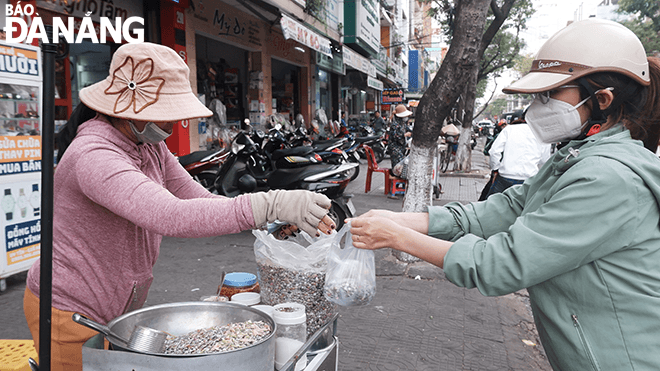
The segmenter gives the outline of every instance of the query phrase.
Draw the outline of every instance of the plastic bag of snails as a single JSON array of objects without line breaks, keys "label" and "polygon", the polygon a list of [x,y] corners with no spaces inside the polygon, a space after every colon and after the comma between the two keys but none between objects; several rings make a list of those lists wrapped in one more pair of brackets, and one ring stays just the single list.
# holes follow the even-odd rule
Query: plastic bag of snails
[{"label": "plastic bag of snails", "polygon": [[328,252],[326,279],[324,287],[324,295],[329,301],[342,306],[356,306],[369,304],[376,294],[376,283],[375,260],[374,251],[355,248],[352,243],[350,228],[350,223],[346,223],[336,235]]}]

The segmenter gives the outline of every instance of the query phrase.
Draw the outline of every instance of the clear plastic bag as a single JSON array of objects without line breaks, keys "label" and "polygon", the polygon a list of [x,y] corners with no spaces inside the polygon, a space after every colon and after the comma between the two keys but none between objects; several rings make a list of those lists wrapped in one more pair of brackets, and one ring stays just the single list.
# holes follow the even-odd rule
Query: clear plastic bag
[{"label": "clear plastic bag", "polygon": [[307,317],[307,331],[309,336],[328,322],[337,312],[337,306],[324,297],[324,285],[326,277],[327,257],[334,235],[322,235],[314,239],[304,232],[300,232],[294,237],[290,237],[286,240],[279,240],[266,230],[253,230],[253,234],[256,238],[254,245],[255,258],[257,262],[262,304],[273,305],[288,302],[297,302],[305,305]]},{"label": "clear plastic bag", "polygon": [[324,292],[326,299],[341,306],[356,306],[369,304],[376,294],[376,273],[374,252],[370,250],[358,249],[353,246],[350,231],[350,223],[346,223],[335,237],[328,253],[328,262]]}]

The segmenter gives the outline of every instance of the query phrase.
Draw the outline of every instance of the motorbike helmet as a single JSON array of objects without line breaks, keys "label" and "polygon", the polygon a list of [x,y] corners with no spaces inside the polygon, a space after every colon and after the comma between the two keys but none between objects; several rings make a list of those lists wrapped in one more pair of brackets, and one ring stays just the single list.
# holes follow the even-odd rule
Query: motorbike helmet
[{"label": "motorbike helmet", "polygon": [[522,110],[518,110],[514,111],[508,119],[508,124],[512,124],[523,123],[525,122],[524,116],[526,112],[521,109]]},{"label": "motorbike helmet", "polygon": [[503,90],[504,93],[536,93],[551,90],[584,76],[598,72],[613,72],[620,73],[629,77],[640,84],[646,86],[650,84],[649,69],[646,53],[642,44],[635,34],[623,25],[607,20],[590,18],[582,21],[575,22],[556,33],[539,50],[533,62],[529,73]]}]

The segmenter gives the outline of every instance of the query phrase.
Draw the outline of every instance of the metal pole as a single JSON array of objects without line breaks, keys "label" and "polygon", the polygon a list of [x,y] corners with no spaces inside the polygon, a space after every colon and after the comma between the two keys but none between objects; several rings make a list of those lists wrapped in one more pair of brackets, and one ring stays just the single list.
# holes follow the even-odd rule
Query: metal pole
[{"label": "metal pole", "polygon": [[[53,187],[54,165],[54,141],[55,85],[55,57],[57,45],[50,43],[42,43],[43,71],[42,126],[42,168],[41,231],[40,282],[39,341],[39,371],[51,371],[51,318],[52,312],[51,308],[52,302],[52,242],[53,220]],[[45,25],[49,41],[53,40],[52,25]]]}]

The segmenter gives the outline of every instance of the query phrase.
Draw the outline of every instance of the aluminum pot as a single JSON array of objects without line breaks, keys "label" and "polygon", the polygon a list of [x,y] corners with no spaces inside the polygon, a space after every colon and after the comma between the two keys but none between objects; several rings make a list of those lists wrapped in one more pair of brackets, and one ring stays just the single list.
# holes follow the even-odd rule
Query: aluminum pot
[{"label": "aluminum pot", "polygon": [[222,363],[227,366],[226,370],[272,370],[274,366],[274,354],[275,349],[274,335],[277,327],[271,317],[261,311],[245,306],[228,302],[180,302],[153,306],[144,308],[125,314],[110,321],[106,326],[113,332],[122,337],[129,337],[136,326],[143,326],[166,332],[172,335],[179,336],[200,329],[250,320],[267,322],[273,330],[271,334],[258,343],[241,349],[220,353],[193,355],[175,355],[131,352],[118,343],[108,340],[116,351],[96,350],[83,348],[83,369],[102,369],[104,363],[114,363],[108,367],[115,367],[120,363],[126,362],[130,365],[137,366],[141,365],[147,368],[132,367],[133,370],[151,369],[152,365],[156,370],[179,369],[176,365],[217,366]]}]

